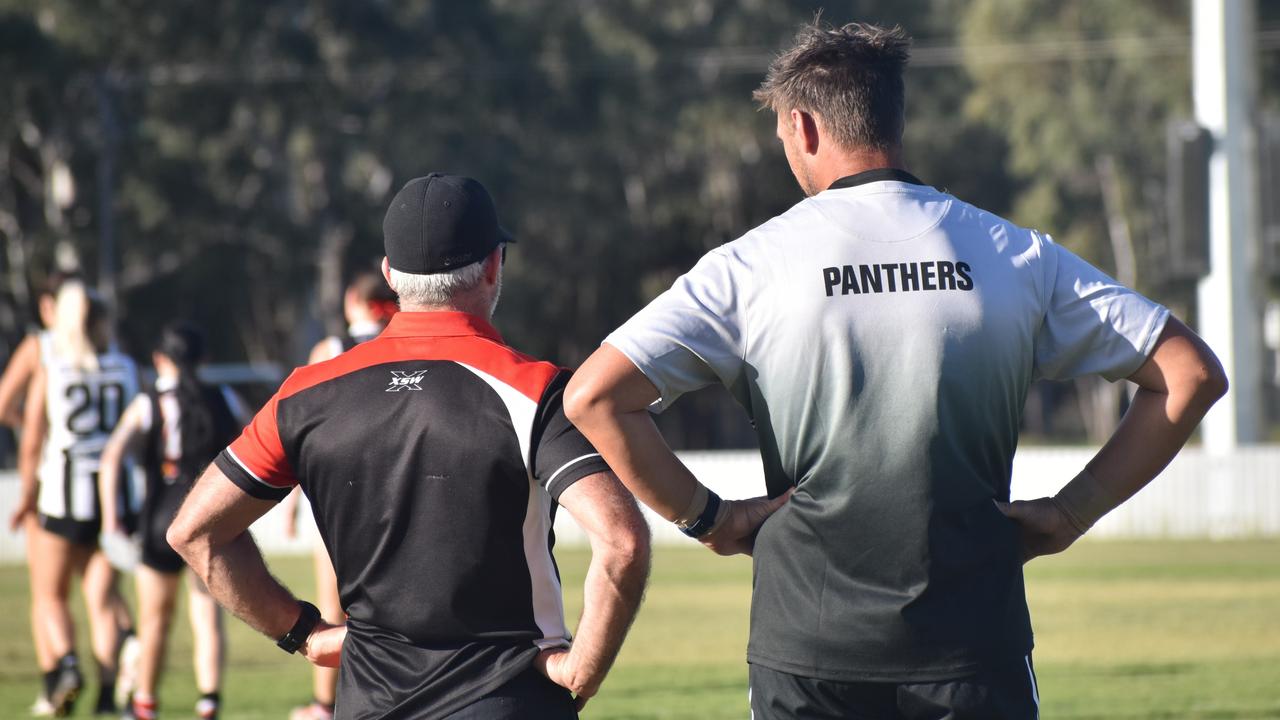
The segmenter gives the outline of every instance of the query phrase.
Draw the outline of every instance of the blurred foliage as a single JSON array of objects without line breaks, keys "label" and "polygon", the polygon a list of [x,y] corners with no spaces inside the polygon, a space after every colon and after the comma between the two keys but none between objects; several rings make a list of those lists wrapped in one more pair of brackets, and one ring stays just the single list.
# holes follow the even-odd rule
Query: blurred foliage
[{"label": "blurred foliage", "polygon": [[[18,190],[15,171],[4,177],[6,206],[32,205],[22,220],[35,269],[51,265],[55,240],[69,241],[91,270],[98,266],[97,160],[104,150],[106,110],[120,127],[113,221],[119,245],[121,325],[135,350],[143,350],[153,329],[175,313],[193,317],[214,328],[221,359],[294,360],[325,324],[334,330],[343,275],[379,257],[381,214],[390,195],[409,178],[437,169],[469,174],[487,183],[505,223],[518,235],[497,320],[511,342],[531,352],[575,365],[610,331],[705,253],[800,199],[773,135],[773,121],[749,100],[769,58],[814,11],[807,2],[608,2],[539,1],[352,3],[293,0],[273,3],[2,2],[7,92],[18,112],[4,119],[11,168],[29,151],[49,156],[27,164],[38,182],[60,161],[71,166],[77,192],[65,222],[44,221],[40,186]],[[978,122],[954,122],[965,91],[964,72],[955,67],[912,73],[912,101],[926,122],[913,123],[909,140],[913,167],[932,182],[969,191],[1001,210],[1009,187],[1001,165],[1002,141]],[[861,2],[847,16],[827,12],[830,22],[865,17],[903,24],[924,35],[946,32],[954,13],[951,2]],[[980,167],[949,149],[956,141],[989,150]]]},{"label": "blurred foliage", "polygon": [[[1131,230],[1139,270],[1131,281],[1150,292],[1154,277],[1142,269],[1158,267],[1165,211],[1164,180],[1166,172],[1165,122],[1190,115],[1190,56],[1177,43],[1164,52],[1151,41],[1186,38],[1190,3],[1148,0],[1119,3],[1098,0],[1064,3],[1051,0],[974,0],[966,11],[960,33],[974,87],[966,106],[969,115],[997,126],[1010,145],[1009,170],[1024,183],[1010,219],[1051,232],[1060,242],[1116,274],[1117,260],[1102,194],[1104,161],[1114,162],[1117,180],[1117,209]],[[1005,62],[992,62],[992,48],[1013,39],[1024,45],[1024,54],[1068,46],[1076,51],[1068,59],[1035,62],[1033,57],[1010,58]]]},{"label": "blurred foliage", "polygon": [[[381,217],[392,194],[408,179],[437,169],[475,176],[494,193],[503,223],[516,234],[496,323],[514,346],[571,366],[708,250],[789,207],[801,197],[775,139],[773,118],[749,100],[770,58],[815,11],[815,3],[790,0],[589,0],[176,2],[145,0],[0,0],[0,231],[6,238],[7,293],[0,293],[0,334],[12,340],[32,309],[27,283],[53,267],[59,247],[71,249],[94,277],[103,221],[112,222],[118,255],[118,312],[126,345],[140,355],[159,326],[176,315],[192,318],[211,329],[215,360],[301,361],[310,342],[338,326],[344,277],[381,257]],[[1140,259],[1156,252],[1163,164],[1163,121],[1189,107],[1188,55],[985,62],[969,50],[1016,42],[1187,34],[1186,3],[1166,1],[859,0],[826,7],[824,20],[900,23],[916,37],[924,60],[908,70],[907,163],[919,177],[976,204],[1047,230],[1105,267],[1112,266],[1095,162],[1113,156],[1123,207]],[[715,402],[692,399],[675,412],[686,445],[750,443]],[[74,196],[55,192],[57,177],[73,179]],[[102,190],[111,190],[111,213],[99,207]],[[1263,73],[1278,73],[1272,52]]]}]

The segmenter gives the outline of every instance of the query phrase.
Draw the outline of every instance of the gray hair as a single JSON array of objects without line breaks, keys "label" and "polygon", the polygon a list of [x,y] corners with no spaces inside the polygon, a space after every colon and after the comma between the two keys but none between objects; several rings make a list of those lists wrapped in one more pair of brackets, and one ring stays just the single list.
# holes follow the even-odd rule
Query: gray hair
[{"label": "gray hair", "polygon": [[430,274],[421,274],[407,273],[391,268],[390,273],[391,286],[399,296],[400,305],[437,307],[454,305],[455,299],[480,285],[484,277],[484,259],[454,270]]},{"label": "gray hair", "polygon": [[753,99],[780,114],[796,108],[819,116],[837,144],[848,149],[860,148],[887,149],[901,144],[904,122],[905,95],[903,73],[909,57],[910,39],[900,27],[887,28],[864,23],[851,23],[838,28],[827,26],[816,20],[800,28],[793,46],[773,61],[761,86],[753,94]]}]

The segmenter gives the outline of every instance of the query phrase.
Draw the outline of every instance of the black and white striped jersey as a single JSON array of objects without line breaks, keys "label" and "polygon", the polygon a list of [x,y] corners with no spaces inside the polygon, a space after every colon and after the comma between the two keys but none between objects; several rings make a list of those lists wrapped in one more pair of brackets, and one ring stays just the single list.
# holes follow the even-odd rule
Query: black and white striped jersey
[{"label": "black and white striped jersey", "polygon": [[79,368],[58,355],[49,333],[41,333],[40,338],[40,358],[46,374],[45,404],[48,430],[39,467],[40,491],[38,499],[38,511],[46,517],[79,522],[97,522],[100,513],[97,479],[101,452],[125,408],[138,390],[136,364],[127,356],[114,348],[97,356],[97,369]]}]

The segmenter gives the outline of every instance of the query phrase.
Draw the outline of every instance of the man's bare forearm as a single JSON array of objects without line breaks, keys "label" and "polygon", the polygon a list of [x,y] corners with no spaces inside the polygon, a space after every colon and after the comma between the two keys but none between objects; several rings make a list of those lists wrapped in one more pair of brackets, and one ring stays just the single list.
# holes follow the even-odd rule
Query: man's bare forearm
[{"label": "man's bare forearm", "polygon": [[712,503],[709,494],[666,444],[647,409],[658,396],[657,388],[620,351],[605,343],[583,365],[570,382],[565,393],[565,411],[569,418],[600,452],[626,488],[643,503],[667,520],[689,527],[710,509],[712,527],[699,530],[695,536],[709,548],[720,554],[751,553],[756,532],[764,521],[787,502],[788,494],[772,500],[766,497]]},{"label": "man's bare forearm", "polygon": [[1162,471],[1185,444],[1212,405],[1226,392],[1226,377],[1212,351],[1180,321],[1170,318],[1150,358],[1130,378],[1140,386],[1130,406],[1113,435],[1087,466],[1087,476],[1080,481],[1097,489],[1092,493],[1102,496],[1097,509],[1104,511],[1119,504],[1140,490]]},{"label": "man's bare forearm", "polygon": [[1162,471],[1185,444],[1207,411],[1209,404],[1201,402],[1193,403],[1165,394],[1139,389],[1115,433],[1087,466],[1088,470],[1116,496],[1117,501],[1128,499]]},{"label": "man's bare forearm", "polygon": [[648,532],[629,528],[624,532],[631,532],[631,542],[602,551],[593,546],[593,554],[584,585],[584,609],[570,653],[574,674],[574,693],[592,695],[603,681],[616,658],[627,633],[640,607],[648,575],[650,561]]},{"label": "man's bare forearm", "polygon": [[662,437],[647,409],[650,403],[658,397],[657,390],[620,352],[608,345],[602,345],[573,376],[566,391],[565,410],[569,418],[600,452],[621,481],[636,498],[667,520],[674,521],[686,511],[697,490],[698,480],[678,459]]},{"label": "man's bare forearm", "polygon": [[625,486],[644,504],[668,521],[674,521],[686,511],[697,489],[698,480],[676,456],[664,440],[647,410],[613,413],[602,409],[587,416],[577,426],[594,444]]},{"label": "man's bare forearm", "polygon": [[273,639],[282,638],[293,626],[299,617],[299,607],[294,596],[271,575],[259,550],[248,531],[249,525],[268,510],[273,503],[248,497],[212,464],[193,487],[167,532],[168,543],[181,555],[219,603],[252,627]]},{"label": "man's bare forearm", "polygon": [[1176,318],[1169,318],[1152,354],[1130,378],[1140,388],[1115,433],[1083,470],[1053,497],[999,505],[1002,511],[1022,525],[1024,559],[1063,551],[1105,515],[1150,483],[1182,448],[1212,404],[1226,392],[1228,382],[1213,352]]},{"label": "man's bare forearm", "polygon": [[213,596],[221,605],[255,629],[274,640],[283,636],[292,628],[300,615],[297,599],[269,571],[256,544],[248,532],[244,532],[230,543],[198,553],[188,560],[196,574],[203,580]]}]

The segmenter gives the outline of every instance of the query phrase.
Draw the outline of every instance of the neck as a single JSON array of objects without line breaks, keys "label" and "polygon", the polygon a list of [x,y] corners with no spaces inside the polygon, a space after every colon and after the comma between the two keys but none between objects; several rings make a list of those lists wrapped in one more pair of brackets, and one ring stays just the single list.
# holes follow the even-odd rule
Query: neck
[{"label": "neck", "polygon": [[816,163],[813,169],[813,178],[817,187],[814,191],[819,192],[830,187],[836,180],[870,170],[890,168],[906,170],[902,155],[901,145],[884,150],[861,148],[849,151],[841,150]]},{"label": "neck", "polygon": [[475,303],[454,303],[446,305],[418,305],[402,303],[400,307],[400,312],[459,312],[476,316],[486,321],[491,321],[491,314],[487,305],[482,305]]}]

